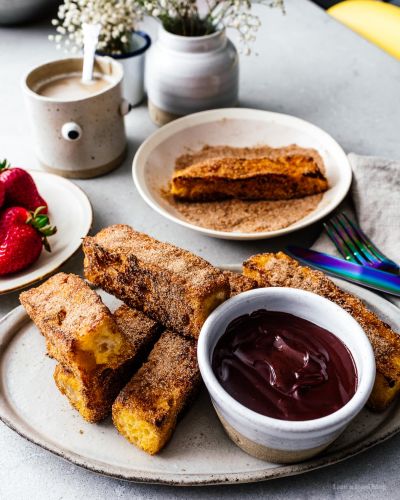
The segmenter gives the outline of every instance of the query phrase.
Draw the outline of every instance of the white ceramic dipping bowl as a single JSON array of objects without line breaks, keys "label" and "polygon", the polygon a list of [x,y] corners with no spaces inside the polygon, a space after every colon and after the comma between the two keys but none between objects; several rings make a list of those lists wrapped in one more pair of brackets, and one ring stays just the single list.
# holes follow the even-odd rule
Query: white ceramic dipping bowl
[{"label": "white ceramic dipping bowl", "polygon": [[[304,460],[321,452],[339,436],[354,417],[361,411],[371,392],[375,378],[375,361],[371,345],[360,325],[344,310],[332,302],[313,293],[297,289],[277,288],[261,288],[242,293],[225,302],[212,312],[204,324],[198,342],[198,358],[201,375],[210,394],[216,411],[229,437],[246,452],[260,459],[278,463],[291,463]],[[358,382],[356,393],[347,404],[332,414],[318,419],[302,421],[290,421],[271,418],[252,411],[231,397],[220,384],[213,372],[211,365],[212,357],[215,346],[231,321],[241,315],[252,312],[259,309],[264,309],[289,313],[310,321],[326,329],[335,335],[345,344],[352,355],[356,366]]]}]

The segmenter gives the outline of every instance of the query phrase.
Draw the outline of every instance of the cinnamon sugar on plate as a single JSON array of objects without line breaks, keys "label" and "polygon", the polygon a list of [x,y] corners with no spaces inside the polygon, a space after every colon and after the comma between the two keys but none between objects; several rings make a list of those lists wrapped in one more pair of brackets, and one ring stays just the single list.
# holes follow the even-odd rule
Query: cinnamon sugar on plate
[{"label": "cinnamon sugar on plate", "polygon": [[[164,189],[162,193],[163,198],[188,222],[198,226],[220,231],[233,232],[255,232],[274,231],[287,227],[303,218],[316,209],[322,198],[323,194],[318,194],[295,199],[274,201],[267,200],[253,201],[234,199],[210,202],[184,202],[175,200],[169,193],[169,189]],[[183,154],[178,157],[175,162],[175,169],[179,170],[195,163],[213,158],[224,157],[256,158],[263,157],[273,158],[284,155],[301,154],[312,156],[318,164],[322,172],[326,171],[322,159],[316,150],[303,148],[293,145],[281,148],[272,148],[266,145],[249,148],[240,148],[223,145],[217,146],[210,146],[206,145],[201,150]]]}]

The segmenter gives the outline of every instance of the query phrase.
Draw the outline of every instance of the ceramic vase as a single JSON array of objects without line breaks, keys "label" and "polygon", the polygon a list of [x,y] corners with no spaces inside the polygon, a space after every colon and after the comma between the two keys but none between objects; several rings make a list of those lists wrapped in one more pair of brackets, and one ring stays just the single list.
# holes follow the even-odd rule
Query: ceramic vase
[{"label": "ceramic vase", "polygon": [[152,119],[157,125],[162,125],[178,117],[195,112],[215,108],[236,106],[238,98],[238,79],[239,73],[238,54],[236,49],[223,30],[208,35],[196,37],[181,36],[170,33],[160,26],[158,39],[149,52],[146,64],[146,79],[149,110]]}]

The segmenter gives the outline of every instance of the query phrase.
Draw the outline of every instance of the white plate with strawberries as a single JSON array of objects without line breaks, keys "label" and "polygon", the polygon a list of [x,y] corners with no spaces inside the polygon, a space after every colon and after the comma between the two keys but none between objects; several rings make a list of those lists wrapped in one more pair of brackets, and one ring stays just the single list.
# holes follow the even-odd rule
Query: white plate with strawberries
[{"label": "white plate with strawberries", "polygon": [[[0,170],[0,259],[0,294],[11,292],[28,286],[52,274],[76,252],[81,244],[81,239],[88,234],[92,224],[93,215],[91,205],[85,193],[76,185],[70,181],[56,175],[39,171],[24,171],[23,169],[9,168],[7,172]],[[33,184],[29,179],[29,175],[23,174],[30,174]],[[45,249],[48,244],[51,251]]]}]

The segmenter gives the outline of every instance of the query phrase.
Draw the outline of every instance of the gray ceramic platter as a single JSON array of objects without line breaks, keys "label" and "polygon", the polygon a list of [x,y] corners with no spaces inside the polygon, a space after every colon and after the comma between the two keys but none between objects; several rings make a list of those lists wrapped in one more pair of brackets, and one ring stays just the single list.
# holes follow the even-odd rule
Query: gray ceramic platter
[{"label": "gray ceramic platter", "polygon": [[[313,459],[293,465],[278,465],[261,461],[247,455],[234,445],[225,434],[214,412],[205,390],[180,422],[170,444],[157,456],[150,456],[135,448],[119,435],[109,419],[98,425],[87,424],[69,405],[67,401],[56,389],[52,376],[55,362],[44,355],[45,347],[43,339],[20,305],[0,321],[0,418],[9,427],[26,439],[59,456],[80,466],[98,473],[131,481],[180,485],[198,485],[254,482],[302,473],[346,459],[371,447],[389,438],[400,430],[400,403],[395,404],[384,413],[374,414],[365,408],[335,443],[324,453]],[[354,285],[338,281],[341,287],[360,297],[373,310],[396,330],[400,332],[400,312],[394,305],[377,295]],[[103,299],[113,311],[118,305],[118,301],[103,292]]]}]

